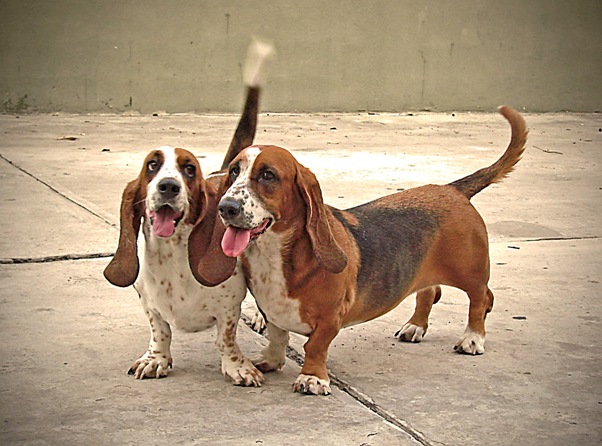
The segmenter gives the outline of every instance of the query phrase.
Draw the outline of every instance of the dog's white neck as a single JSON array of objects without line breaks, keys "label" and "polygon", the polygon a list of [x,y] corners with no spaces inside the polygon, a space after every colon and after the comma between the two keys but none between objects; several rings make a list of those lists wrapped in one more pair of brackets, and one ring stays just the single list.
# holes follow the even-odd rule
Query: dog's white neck
[{"label": "dog's white neck", "polygon": [[249,265],[248,285],[260,308],[265,311],[268,321],[283,329],[308,336],[311,331],[311,327],[302,321],[300,310],[300,301],[289,297],[288,288],[283,269],[282,251],[289,237],[287,234],[281,235],[269,230],[256,240],[245,250],[244,254]]}]

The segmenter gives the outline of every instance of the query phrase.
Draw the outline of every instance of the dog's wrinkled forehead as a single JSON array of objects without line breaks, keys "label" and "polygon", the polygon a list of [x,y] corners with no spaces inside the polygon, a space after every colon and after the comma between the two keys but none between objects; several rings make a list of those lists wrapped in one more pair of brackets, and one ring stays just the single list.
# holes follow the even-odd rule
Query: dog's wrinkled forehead
[{"label": "dog's wrinkled forehead", "polygon": [[174,148],[168,146],[164,146],[154,150],[149,156],[151,157],[147,162],[146,167],[147,171],[153,178],[153,182],[159,181],[163,178],[168,178],[170,177],[176,179],[181,180],[181,175],[178,167],[175,150]]},{"label": "dog's wrinkled forehead", "polygon": [[147,184],[155,184],[165,178],[172,178],[181,183],[185,183],[200,173],[200,166],[195,156],[188,150],[166,146],[162,146],[152,151],[146,156],[142,169],[140,177],[146,179]]},{"label": "dog's wrinkled forehead", "polygon": [[227,193],[230,196],[235,196],[241,193],[249,187],[254,165],[261,152],[261,148],[253,146],[251,146],[242,151],[238,156],[231,164],[229,173],[232,183]]}]

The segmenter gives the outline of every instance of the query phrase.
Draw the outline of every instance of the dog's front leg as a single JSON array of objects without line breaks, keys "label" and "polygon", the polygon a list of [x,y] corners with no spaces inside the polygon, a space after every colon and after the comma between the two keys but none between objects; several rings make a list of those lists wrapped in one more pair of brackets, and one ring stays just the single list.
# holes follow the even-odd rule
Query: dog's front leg
[{"label": "dog's front leg", "polygon": [[301,393],[319,395],[329,395],[331,391],[326,362],[329,345],[338,333],[340,328],[332,324],[323,324],[318,325],[310,335],[308,340],[304,346],[305,354],[304,364],[302,368],[301,373],[293,385],[293,391]]},{"label": "dog's front leg", "polygon": [[236,341],[236,335],[238,322],[240,315],[240,305],[238,307],[225,312],[231,316],[224,317],[222,316],[217,316],[217,335],[216,344],[221,354],[222,372],[225,378],[230,378],[234,385],[259,387],[264,380],[263,374],[252,364],[250,360],[243,355]]},{"label": "dog's front leg", "polygon": [[171,329],[168,323],[157,314],[148,310],[144,310],[149,320],[151,335],[148,349],[146,353],[133,363],[128,372],[134,375],[136,379],[151,378],[159,378],[167,376],[168,372],[168,368],[172,367],[172,358],[170,350],[171,338]]}]

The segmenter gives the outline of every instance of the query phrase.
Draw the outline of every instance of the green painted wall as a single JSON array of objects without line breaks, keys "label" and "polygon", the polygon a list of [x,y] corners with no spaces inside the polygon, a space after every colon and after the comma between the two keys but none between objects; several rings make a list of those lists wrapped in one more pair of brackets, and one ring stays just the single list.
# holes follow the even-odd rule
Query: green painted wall
[{"label": "green painted wall", "polygon": [[186,0],[144,1],[122,0],[0,0],[0,111],[121,112],[131,110],[147,113],[162,110],[169,112],[238,112],[242,102],[241,67],[252,34],[272,39],[279,53],[272,65],[262,110],[283,112],[330,111],[491,110],[502,102],[527,111],[596,111],[602,107],[602,0],[392,0],[384,1],[356,0]]}]

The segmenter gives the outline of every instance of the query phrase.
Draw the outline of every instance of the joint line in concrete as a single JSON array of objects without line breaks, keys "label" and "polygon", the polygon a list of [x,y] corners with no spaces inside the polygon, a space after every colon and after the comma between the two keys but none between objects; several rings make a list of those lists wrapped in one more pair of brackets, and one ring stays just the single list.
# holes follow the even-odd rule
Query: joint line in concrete
[{"label": "joint line in concrete", "polygon": [[81,260],[105,258],[111,257],[115,254],[112,252],[100,252],[102,253],[79,254],[69,254],[38,257],[27,257],[5,258],[0,258],[0,264],[23,264],[46,263],[64,261]]},{"label": "joint line in concrete", "polygon": [[[329,371],[328,373],[332,384],[348,395],[360,404],[374,413],[379,417],[403,432],[420,444],[424,446],[433,446],[433,443],[426,439],[422,433],[413,428],[406,422],[393,415],[373,401],[370,397],[352,386]],[[296,349],[288,345],[286,349],[286,353],[287,357],[295,362],[302,367],[304,362],[303,357]],[[251,327],[251,319],[244,314],[241,314],[241,319],[247,326]],[[265,336],[265,332],[260,335]]]},{"label": "joint line in concrete", "polygon": [[47,187],[49,189],[63,198],[79,207],[113,227],[115,226],[114,224],[102,216],[93,211],[87,207],[66,195],[48,183],[37,177],[16,163],[7,158],[2,154],[0,154],[0,158],[12,166],[36,181]]}]

